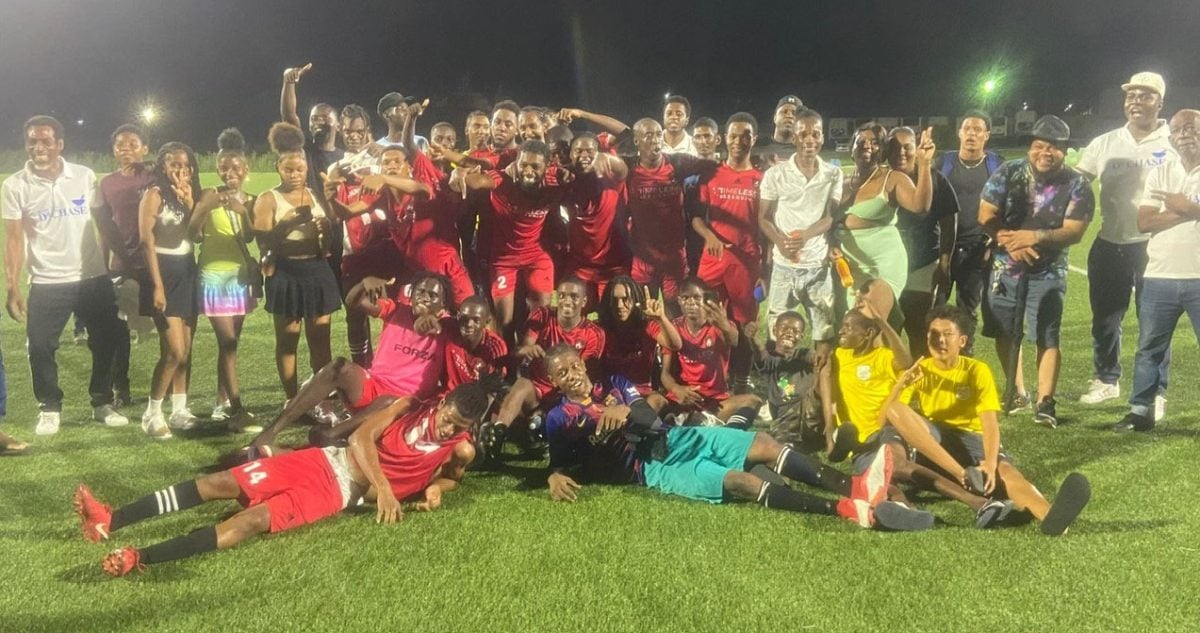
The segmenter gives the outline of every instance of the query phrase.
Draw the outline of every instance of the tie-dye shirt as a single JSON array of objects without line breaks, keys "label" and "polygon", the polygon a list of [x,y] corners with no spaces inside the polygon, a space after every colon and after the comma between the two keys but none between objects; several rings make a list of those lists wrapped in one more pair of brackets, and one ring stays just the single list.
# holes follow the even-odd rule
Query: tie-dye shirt
[{"label": "tie-dye shirt", "polygon": [[[1062,228],[1064,220],[1091,222],[1095,204],[1093,191],[1087,178],[1070,167],[1064,166],[1057,172],[1043,178],[1035,177],[1027,159],[1020,159],[1005,163],[990,176],[981,195],[981,199],[997,207],[1003,229],[1048,230]],[[997,246],[995,253],[996,264],[1004,267],[1007,274],[1016,276],[1026,271],[1039,278],[1065,278],[1067,270],[1067,247],[1059,250],[1040,245],[1036,248],[1041,256],[1038,264],[1028,265],[1011,260],[1002,247]]]}]

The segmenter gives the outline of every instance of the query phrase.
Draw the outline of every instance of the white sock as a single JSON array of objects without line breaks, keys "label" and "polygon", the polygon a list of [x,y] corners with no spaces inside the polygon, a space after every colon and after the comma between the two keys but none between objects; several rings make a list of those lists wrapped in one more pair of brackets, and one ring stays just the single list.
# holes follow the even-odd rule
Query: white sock
[{"label": "white sock", "polygon": [[171,394],[171,404],[173,412],[179,412],[185,410],[187,407],[187,393],[181,394]]},{"label": "white sock", "polygon": [[149,399],[146,411],[146,415],[154,415],[162,413],[162,406],[163,400],[159,400]]}]

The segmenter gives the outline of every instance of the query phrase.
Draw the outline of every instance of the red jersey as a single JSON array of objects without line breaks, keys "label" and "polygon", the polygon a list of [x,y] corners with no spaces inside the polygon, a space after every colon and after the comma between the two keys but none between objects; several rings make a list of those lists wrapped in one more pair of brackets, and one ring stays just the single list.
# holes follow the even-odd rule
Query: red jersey
[{"label": "red jersey", "polygon": [[484,337],[474,349],[468,350],[460,334],[456,332],[447,343],[445,349],[445,380],[444,391],[448,392],[459,385],[477,381],[481,375],[504,371],[504,365],[508,352],[507,345],[501,336],[490,330],[484,330]]},{"label": "red jersey", "polygon": [[726,379],[730,350],[726,343],[724,335],[717,327],[711,324],[705,324],[695,333],[691,332],[686,325],[684,316],[673,321],[681,336],[683,346],[677,353],[667,349],[661,350],[664,356],[675,354],[677,363],[677,379],[680,384],[687,386],[698,387],[698,393],[703,396],[712,398],[727,394],[728,390]]},{"label": "red jersey", "polygon": [[548,214],[557,213],[564,191],[551,173],[547,171],[546,181],[538,191],[531,193],[525,192],[502,171],[493,170],[488,172],[495,185],[490,196],[491,207],[489,212],[491,232],[490,245],[490,263],[512,266],[526,265],[535,261],[545,253],[540,241],[541,232]]},{"label": "red jersey", "polygon": [[444,441],[437,440],[435,417],[437,404],[423,405],[393,422],[383,433],[376,443],[381,470],[387,479],[396,498],[402,500],[421,492],[430,484],[440,467],[447,463],[455,447],[459,442],[470,441],[470,435],[464,432],[457,434]]},{"label": "red jersey", "polygon": [[568,206],[570,219],[568,230],[568,269],[628,267],[630,255],[618,220],[622,217],[626,200],[626,189],[624,181],[615,185],[602,182],[595,174],[582,174],[568,186],[564,202]]},{"label": "red jersey", "polygon": [[640,389],[646,388],[651,384],[652,372],[656,354],[657,340],[661,327],[657,321],[648,321],[641,332],[617,331],[605,330],[606,342],[601,359],[601,364],[606,375],[622,375]]},{"label": "red jersey", "polygon": [[687,224],[684,213],[683,180],[704,170],[714,168],[716,163],[681,154],[673,155],[663,154],[661,164],[654,168],[642,167],[636,158],[631,159],[627,191],[633,253],[640,259],[659,265],[678,259],[680,251],[684,249]]},{"label": "red jersey", "polygon": [[459,236],[456,223],[460,205],[463,204],[461,195],[450,190],[447,184],[447,176],[423,152],[416,152],[412,161],[412,179],[428,186],[433,191],[429,198],[416,198],[411,207],[411,213],[400,217],[400,230],[396,233],[397,245],[419,269],[433,270],[435,264],[452,251],[457,256]]},{"label": "red jersey", "polygon": [[741,171],[735,170],[723,163],[700,188],[700,199],[707,211],[707,220],[710,228],[722,242],[732,245],[744,253],[757,257],[760,253],[758,236],[760,229],[757,222],[757,210],[759,199],[759,185],[763,177],[763,172],[753,168]]},{"label": "red jersey", "polygon": [[[526,325],[528,334],[533,334],[538,345],[547,350],[553,345],[564,342],[574,347],[585,362],[601,358],[604,349],[606,337],[604,331],[593,322],[585,318],[571,330],[564,330],[558,320],[556,310],[550,307],[541,307],[530,314]],[[553,390],[544,363],[539,361],[533,364],[530,378],[539,387],[539,394]]]},{"label": "red jersey", "polygon": [[339,185],[336,196],[337,201],[347,206],[360,201],[368,205],[367,210],[348,219],[344,223],[343,255],[348,255],[365,251],[384,240],[390,239],[399,215],[406,213],[413,201],[410,196],[404,195],[398,199],[388,191],[367,195],[362,194],[361,181],[356,179],[346,181]]}]

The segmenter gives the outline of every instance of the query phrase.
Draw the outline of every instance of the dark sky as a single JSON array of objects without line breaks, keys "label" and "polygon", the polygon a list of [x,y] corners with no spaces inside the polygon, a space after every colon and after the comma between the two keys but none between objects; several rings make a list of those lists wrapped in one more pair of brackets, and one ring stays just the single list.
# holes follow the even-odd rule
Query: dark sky
[{"label": "dark sky", "polygon": [[1195,63],[1200,22],[1200,3],[1195,0],[985,1],[675,1],[577,0],[561,2],[346,1],[184,0],[2,0],[0,6],[0,126],[16,150],[21,122],[34,113],[52,112],[72,127],[67,144],[77,149],[104,149],[110,129],[133,118],[139,104],[153,99],[167,114],[152,132],[155,141],[181,140],[210,151],[221,127],[240,126],[252,144],[262,145],[266,128],[276,117],[282,68],[311,60],[315,67],[299,86],[302,111],[318,101],[361,103],[373,112],[377,98],[390,89],[433,99],[422,129],[444,117],[459,125],[466,111],[502,97],[553,107],[575,105],[628,118],[660,115],[663,92],[681,93],[692,99],[695,114],[721,119],[737,109],[749,110],[767,123],[777,97],[791,91],[828,116],[951,115],[970,104],[984,73],[994,65],[1004,69],[1006,80],[994,109],[1027,101],[1039,111],[1060,110],[1066,102],[1120,109],[1110,97],[1133,71],[1152,68],[1166,75],[1169,111],[1173,87],[1200,87],[1200,64]]}]

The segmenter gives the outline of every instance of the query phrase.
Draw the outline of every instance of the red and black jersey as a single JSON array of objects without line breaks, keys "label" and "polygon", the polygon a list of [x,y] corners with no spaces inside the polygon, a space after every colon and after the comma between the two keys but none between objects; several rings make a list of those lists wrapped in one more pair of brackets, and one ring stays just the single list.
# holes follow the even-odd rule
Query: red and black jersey
[{"label": "red and black jersey", "polygon": [[676,376],[679,383],[686,386],[698,387],[700,395],[711,398],[727,394],[728,388],[726,377],[729,362],[730,350],[720,329],[711,324],[705,324],[695,332],[689,331],[684,317],[679,317],[673,321],[681,336],[683,346],[677,353],[667,349],[662,350],[663,356],[674,355],[676,359],[677,372]]},{"label": "red and black jersey", "polygon": [[624,182],[615,184],[605,183],[594,174],[580,174],[567,188],[564,200],[569,212],[567,263],[570,270],[581,268],[606,268],[625,267],[629,266],[630,252],[619,222],[623,218],[626,199],[626,187]]},{"label": "red and black jersey", "polygon": [[[567,343],[576,349],[583,360],[591,366],[600,358],[605,347],[606,336],[603,330],[593,322],[584,318],[574,327],[568,330],[563,328],[557,317],[556,309],[549,307],[541,307],[531,313],[526,323],[527,335],[534,335],[537,344],[546,350],[559,343]],[[540,361],[531,365],[530,378],[540,387],[539,391],[548,391],[552,389],[544,363]]]},{"label": "red and black jersey", "polygon": [[483,375],[504,371],[504,363],[508,354],[508,346],[502,338],[491,330],[485,330],[483,340],[473,349],[468,349],[461,336],[455,333],[445,345],[445,382],[444,389],[447,393],[459,385],[477,381]]},{"label": "red and black jersey", "polygon": [[656,355],[657,338],[662,329],[657,321],[648,321],[641,330],[605,331],[605,346],[601,359],[601,364],[605,374],[625,376],[642,391],[651,385],[653,367]]},{"label": "red and black jersey", "polygon": [[738,250],[756,257],[760,254],[758,238],[760,229],[757,223],[757,211],[759,200],[759,185],[763,177],[763,172],[752,168],[740,171],[733,169],[726,164],[721,164],[707,181],[701,184],[699,193],[701,208],[705,210],[709,227],[723,243],[734,245]]},{"label": "red and black jersey", "polygon": [[438,439],[435,420],[437,404],[425,404],[396,420],[383,432],[376,444],[381,470],[387,479],[396,498],[402,500],[421,492],[429,485],[440,468],[449,461],[455,447],[460,442],[470,441],[470,436],[466,432],[457,434],[444,441]]},{"label": "red and black jersey", "polygon": [[495,170],[487,172],[495,184],[490,196],[489,225],[491,230],[490,245],[490,263],[514,266],[530,265],[545,254],[539,238],[547,216],[558,211],[564,192],[551,171],[547,172],[546,181],[537,192],[525,192],[502,171]]},{"label": "red and black jersey", "polygon": [[699,174],[704,177],[717,167],[717,163],[681,154],[663,154],[660,165],[652,168],[641,166],[636,158],[629,159],[629,175],[627,179],[627,194],[633,255],[654,264],[662,264],[679,258],[679,253],[684,249],[687,226],[683,204],[683,181],[690,176]]},{"label": "red and black jersey", "polygon": [[362,252],[383,241],[391,238],[400,216],[407,213],[412,206],[412,199],[409,195],[395,196],[389,190],[367,195],[362,192],[361,181],[355,179],[346,181],[339,185],[336,196],[336,200],[347,207],[359,201],[368,206],[367,210],[351,217],[344,222],[344,236],[343,253],[348,255]]}]

